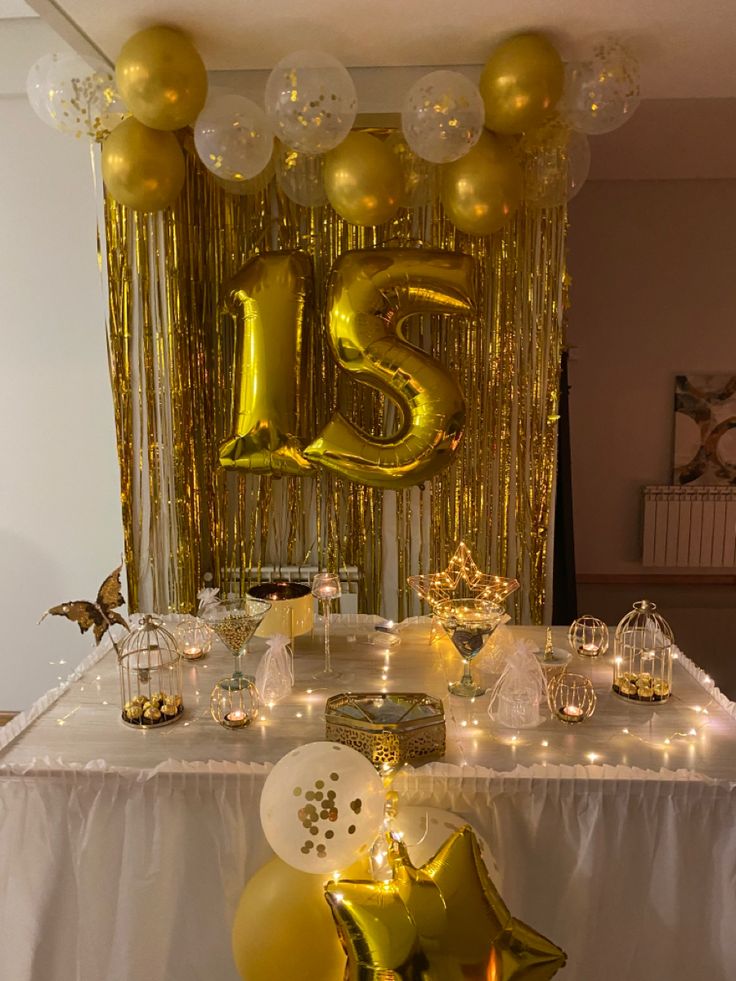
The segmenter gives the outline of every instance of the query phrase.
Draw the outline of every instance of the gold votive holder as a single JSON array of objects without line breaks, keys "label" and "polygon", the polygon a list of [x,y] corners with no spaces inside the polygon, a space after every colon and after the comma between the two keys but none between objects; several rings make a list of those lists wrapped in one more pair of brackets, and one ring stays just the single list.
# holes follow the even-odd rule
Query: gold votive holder
[{"label": "gold votive holder", "polygon": [[444,756],[446,741],[444,710],[441,700],[424,693],[345,693],[330,697],[325,705],[326,739],[343,744],[355,749],[371,761],[377,769],[393,769],[407,763],[415,765]]},{"label": "gold votive holder", "polygon": [[552,715],[564,724],[575,725],[585,721],[592,716],[596,708],[597,698],[592,681],[583,675],[564,672],[548,681],[548,704]]},{"label": "gold votive holder", "polygon": [[607,652],[609,644],[609,633],[607,625],[601,620],[589,615],[583,615],[572,622],[568,632],[568,639],[571,650],[575,653],[590,657],[597,657]]},{"label": "gold votive holder", "polygon": [[259,712],[259,702],[257,690],[253,679],[236,671],[232,676],[220,679],[213,688],[210,699],[210,709],[212,718],[226,729],[243,729],[257,719]]}]

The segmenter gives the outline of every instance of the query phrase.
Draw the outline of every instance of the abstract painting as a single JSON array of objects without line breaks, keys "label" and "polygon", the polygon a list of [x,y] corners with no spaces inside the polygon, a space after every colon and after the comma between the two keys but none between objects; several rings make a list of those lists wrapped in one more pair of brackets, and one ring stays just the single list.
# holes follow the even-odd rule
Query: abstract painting
[{"label": "abstract painting", "polygon": [[698,375],[676,375],[675,398],[674,483],[696,485],[736,484],[736,374]]}]

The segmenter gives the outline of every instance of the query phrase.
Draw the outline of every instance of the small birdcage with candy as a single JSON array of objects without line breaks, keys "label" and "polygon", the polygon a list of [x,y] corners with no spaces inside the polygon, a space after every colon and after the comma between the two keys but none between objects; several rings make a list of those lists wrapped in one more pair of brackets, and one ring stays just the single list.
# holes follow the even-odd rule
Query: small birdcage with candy
[{"label": "small birdcage with candy", "polygon": [[173,636],[163,625],[162,620],[150,615],[144,615],[137,626],[133,628],[120,645],[118,659],[121,693],[122,721],[128,725],[139,729],[155,728],[177,720],[183,712],[181,660],[177,644]]},{"label": "small birdcage with candy", "polygon": [[648,703],[665,701],[670,697],[672,690],[673,633],[668,623],[656,610],[656,605],[647,599],[634,603],[634,608],[620,622],[616,628],[614,646],[613,692],[632,701]]}]

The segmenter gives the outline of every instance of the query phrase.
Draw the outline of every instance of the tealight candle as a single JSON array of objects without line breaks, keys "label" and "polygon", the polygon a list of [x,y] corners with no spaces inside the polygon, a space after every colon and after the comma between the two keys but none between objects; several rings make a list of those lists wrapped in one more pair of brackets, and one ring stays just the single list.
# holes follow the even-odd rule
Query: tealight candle
[{"label": "tealight candle", "polygon": [[201,647],[194,645],[188,645],[183,648],[183,656],[190,660],[195,660],[201,658],[204,652]]},{"label": "tealight candle", "polygon": [[570,721],[580,721],[584,714],[582,709],[575,705],[569,704],[571,705],[566,705],[560,710],[560,714]]},{"label": "tealight candle", "polygon": [[244,710],[236,709],[226,714],[224,718],[225,723],[229,726],[235,728],[243,727],[247,724],[248,719]]}]

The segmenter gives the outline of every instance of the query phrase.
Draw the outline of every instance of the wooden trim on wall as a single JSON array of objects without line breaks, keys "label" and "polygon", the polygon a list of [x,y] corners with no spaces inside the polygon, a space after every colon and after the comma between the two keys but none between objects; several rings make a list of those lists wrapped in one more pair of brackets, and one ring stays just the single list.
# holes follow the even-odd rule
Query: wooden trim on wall
[{"label": "wooden trim on wall", "polygon": [[722,574],[716,573],[694,574],[649,573],[629,574],[580,573],[576,576],[578,584],[623,585],[628,584],[657,585],[736,585],[736,574]]}]

